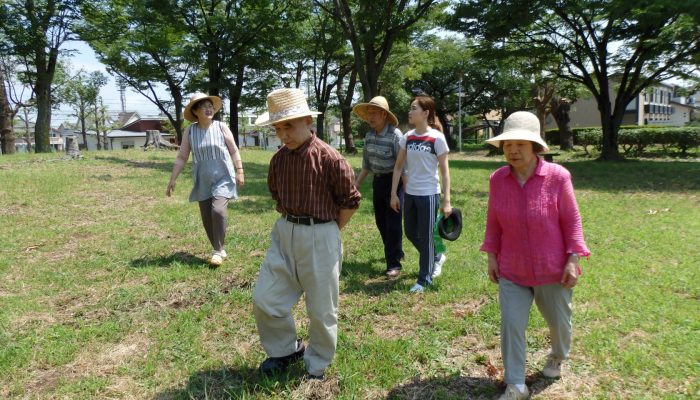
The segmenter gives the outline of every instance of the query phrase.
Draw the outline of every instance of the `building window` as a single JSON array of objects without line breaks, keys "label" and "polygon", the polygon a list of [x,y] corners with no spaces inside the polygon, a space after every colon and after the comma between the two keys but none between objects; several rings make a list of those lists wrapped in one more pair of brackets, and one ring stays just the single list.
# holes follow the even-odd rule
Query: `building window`
[{"label": "building window", "polygon": [[122,149],[128,149],[136,147],[134,141],[122,141],[121,143]]}]

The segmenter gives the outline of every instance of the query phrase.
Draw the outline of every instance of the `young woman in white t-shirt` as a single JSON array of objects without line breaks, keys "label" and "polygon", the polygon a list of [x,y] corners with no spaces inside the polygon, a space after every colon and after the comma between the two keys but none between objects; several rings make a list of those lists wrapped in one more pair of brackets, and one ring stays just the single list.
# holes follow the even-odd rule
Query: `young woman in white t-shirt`
[{"label": "young woman in white t-shirt", "polygon": [[[418,251],[420,255],[418,281],[409,291],[413,292],[422,292],[439,273],[446,258],[444,254],[436,254],[433,239],[433,232],[439,207],[447,218],[452,212],[450,200],[450,179],[448,163],[449,148],[436,115],[434,99],[427,96],[418,96],[413,99],[408,116],[409,123],[415,126],[415,129],[408,132],[399,140],[400,147],[393,173],[391,207],[398,212],[401,206],[399,198],[395,195],[405,162],[407,181],[404,199],[404,227],[406,235]],[[442,205],[440,205],[441,196],[440,183],[442,183]]]}]

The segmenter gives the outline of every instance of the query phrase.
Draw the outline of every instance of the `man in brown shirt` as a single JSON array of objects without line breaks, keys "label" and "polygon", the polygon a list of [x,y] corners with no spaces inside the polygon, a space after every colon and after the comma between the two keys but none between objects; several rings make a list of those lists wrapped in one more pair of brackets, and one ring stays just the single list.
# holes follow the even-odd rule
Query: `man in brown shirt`
[{"label": "man in brown shirt", "polygon": [[[322,379],[334,356],[337,340],[337,315],[339,278],[342,254],[340,233],[358,207],[361,196],[355,187],[353,170],[338,152],[311,132],[312,116],[320,113],[309,110],[303,91],[296,89],[279,89],[270,93],[267,98],[269,111],[257,120],[256,125],[273,125],[277,135],[284,145],[271,159],[268,175],[268,186],[281,216],[273,227],[270,247],[263,262],[253,295],[254,312],[262,346],[269,357],[260,365],[260,370],[267,375],[284,372],[290,364],[304,357],[308,379]],[[295,322],[290,311],[298,301],[304,292],[309,320],[309,349],[297,337]]]}]

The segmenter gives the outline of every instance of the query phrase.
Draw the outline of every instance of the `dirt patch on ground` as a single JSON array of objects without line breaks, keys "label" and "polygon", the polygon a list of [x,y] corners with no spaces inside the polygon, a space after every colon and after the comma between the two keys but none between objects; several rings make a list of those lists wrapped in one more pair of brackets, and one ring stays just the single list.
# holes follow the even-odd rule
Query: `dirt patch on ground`
[{"label": "dirt patch on ground", "polygon": [[371,324],[374,334],[372,335],[387,340],[395,340],[413,336],[414,324],[409,323],[404,319],[396,315],[377,315],[372,318]]},{"label": "dirt patch on ground", "polygon": [[71,363],[52,369],[35,371],[30,382],[25,387],[27,397],[51,393],[56,386],[59,380],[75,380],[87,377],[111,377],[114,383],[109,386],[110,390],[123,395],[129,394],[135,387],[132,383],[130,378],[117,375],[120,367],[139,358],[145,358],[149,345],[143,337],[131,336],[126,338],[122,342],[105,346],[101,350],[85,349]]},{"label": "dirt patch on ground", "polygon": [[489,297],[484,296],[474,299],[467,299],[463,301],[446,304],[441,307],[444,311],[445,308],[449,312],[455,317],[462,318],[469,316],[473,316],[477,314],[483,306],[489,302]]},{"label": "dirt patch on ground", "polygon": [[326,400],[335,399],[340,392],[338,377],[327,377],[324,381],[312,380],[308,380],[304,381],[290,394],[290,398],[296,400]]}]

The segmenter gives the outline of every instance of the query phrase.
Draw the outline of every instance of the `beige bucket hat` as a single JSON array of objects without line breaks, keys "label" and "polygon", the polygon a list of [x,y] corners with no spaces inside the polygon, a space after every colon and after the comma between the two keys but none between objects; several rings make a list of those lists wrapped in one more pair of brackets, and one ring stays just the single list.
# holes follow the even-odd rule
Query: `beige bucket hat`
[{"label": "beige bucket hat", "polygon": [[193,94],[183,113],[185,119],[191,122],[196,122],[197,118],[191,111],[192,107],[197,103],[204,100],[210,100],[214,106],[215,114],[221,109],[222,105],[222,100],[217,96],[209,96],[200,92],[198,92]]},{"label": "beige bucket hat", "polygon": [[359,103],[353,107],[352,111],[362,119],[366,121],[367,119],[366,115],[369,107],[376,107],[381,109],[387,112],[387,116],[391,125],[396,127],[398,124],[398,120],[396,116],[390,111],[387,99],[382,96],[377,96],[372,98],[369,103]]},{"label": "beige bucket hat", "polygon": [[525,111],[519,111],[510,115],[504,122],[504,127],[503,132],[499,135],[490,139],[486,140],[486,142],[498,148],[501,141],[512,140],[525,140],[534,142],[543,146],[544,150],[548,151],[549,149],[545,141],[540,137],[540,126],[539,119],[533,113]]},{"label": "beige bucket hat", "polygon": [[284,88],[275,90],[269,93],[267,97],[268,112],[262,114],[255,120],[255,125],[260,126],[270,125],[279,122],[307,116],[314,116],[322,113],[310,110],[304,93],[301,89]]}]

